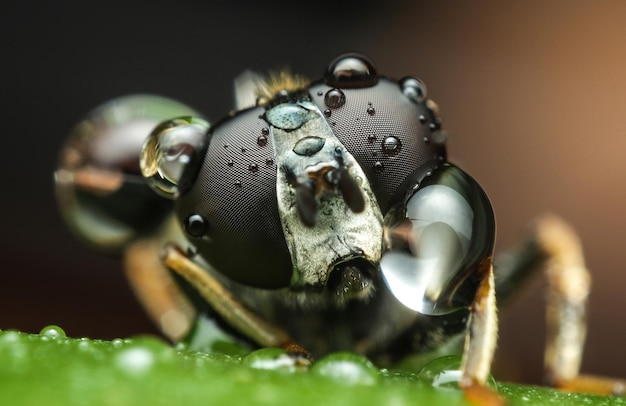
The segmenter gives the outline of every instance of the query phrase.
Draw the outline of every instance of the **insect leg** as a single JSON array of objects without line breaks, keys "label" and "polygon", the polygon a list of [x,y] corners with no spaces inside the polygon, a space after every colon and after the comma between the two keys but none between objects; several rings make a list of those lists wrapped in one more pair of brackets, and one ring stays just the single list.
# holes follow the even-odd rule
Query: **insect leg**
[{"label": "insect leg", "polygon": [[225,287],[202,268],[187,257],[180,248],[170,244],[165,247],[160,255],[165,266],[178,274],[191,284],[213,309],[217,313],[235,329],[262,347],[282,347],[291,352],[307,353],[301,347],[295,344],[287,332],[259,316],[240,302]]},{"label": "insect leg", "polygon": [[626,382],[612,379],[579,375],[580,366],[586,333],[586,310],[591,281],[590,274],[585,265],[581,244],[575,232],[566,223],[554,216],[544,216],[535,223],[528,238],[515,252],[496,261],[498,268],[498,278],[495,283],[498,297],[506,298],[512,291],[514,286],[531,274],[533,268],[544,268],[548,282],[547,307],[547,332],[545,357],[546,379],[551,385],[572,391],[586,392],[602,394],[625,394]]},{"label": "insect leg", "polygon": [[493,267],[491,258],[487,258],[480,263],[479,272],[484,274],[470,309],[471,313],[465,341],[465,346],[461,366],[462,374],[460,385],[465,392],[467,398],[473,403],[483,405],[504,405],[503,401],[497,394],[486,387],[486,381],[490,372],[491,365],[497,342],[497,313]]}]

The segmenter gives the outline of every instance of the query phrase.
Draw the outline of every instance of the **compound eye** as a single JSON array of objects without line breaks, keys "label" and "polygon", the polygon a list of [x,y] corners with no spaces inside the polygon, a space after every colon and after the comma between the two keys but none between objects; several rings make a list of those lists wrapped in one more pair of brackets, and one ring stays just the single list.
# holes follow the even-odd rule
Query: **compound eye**
[{"label": "compound eye", "polygon": [[152,188],[159,194],[170,199],[174,199],[186,190],[190,188],[201,166],[207,143],[206,134],[210,125],[202,119],[190,117],[181,117],[163,122],[157,126],[146,140],[141,153],[140,164],[142,173]]},{"label": "compound eye", "polygon": [[362,88],[374,86],[378,81],[378,75],[375,67],[372,61],[365,56],[357,53],[348,53],[339,56],[332,61],[327,68],[324,77],[325,83],[330,86],[340,88]]},{"label": "compound eye", "polygon": [[423,314],[434,315],[446,314],[471,305],[481,278],[480,264],[492,254],[495,235],[495,223],[490,203],[481,188],[473,179],[456,167],[445,164],[423,180],[419,188],[407,201],[403,209],[390,212],[385,221],[389,225],[386,230],[389,249],[383,256],[380,264],[384,279],[391,292],[406,306]]},{"label": "compound eye", "polygon": [[412,77],[406,77],[400,81],[400,84],[403,94],[412,101],[416,103],[421,103],[425,100],[427,96],[427,92],[426,85],[419,79]]}]

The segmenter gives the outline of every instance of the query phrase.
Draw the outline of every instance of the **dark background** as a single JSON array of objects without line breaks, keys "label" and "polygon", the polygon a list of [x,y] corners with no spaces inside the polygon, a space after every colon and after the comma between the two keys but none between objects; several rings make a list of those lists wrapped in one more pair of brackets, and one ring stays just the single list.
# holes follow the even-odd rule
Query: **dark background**
[{"label": "dark background", "polygon": [[[324,5],[308,2],[259,2],[252,6],[198,1],[16,2],[0,5],[0,110],[2,139],[0,225],[2,229],[0,289],[0,328],[37,332],[47,324],[59,324],[73,337],[109,338],[156,332],[126,286],[119,262],[90,252],[70,235],[57,213],[52,178],[60,146],[73,124],[91,108],[111,98],[137,92],[157,93],[185,102],[215,121],[232,108],[231,79],[248,67],[262,72],[288,65],[311,78],[319,78],[328,62],[342,51],[361,51],[376,61],[379,71],[396,78],[412,73],[426,80],[430,96],[440,104],[445,128],[450,132],[449,153],[453,160],[475,176],[489,192],[498,219],[498,248],[513,244],[533,218],[547,211],[560,214],[579,230],[594,277],[587,348],[582,368],[587,372],[626,377],[626,314],[626,251],[623,244],[626,228],[625,141],[626,119],[626,2],[551,1],[412,2],[348,1]],[[540,381],[544,335],[544,284],[540,279],[530,285],[515,304],[503,311],[496,377],[533,383]]]}]

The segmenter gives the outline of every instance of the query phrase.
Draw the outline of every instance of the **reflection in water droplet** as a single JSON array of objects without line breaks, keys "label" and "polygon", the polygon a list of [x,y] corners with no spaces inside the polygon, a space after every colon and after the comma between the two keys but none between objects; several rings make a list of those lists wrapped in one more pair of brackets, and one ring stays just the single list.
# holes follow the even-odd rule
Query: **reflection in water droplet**
[{"label": "reflection in water droplet", "polygon": [[257,139],[257,144],[262,147],[267,145],[268,140],[267,136],[263,135],[260,135]]},{"label": "reflection in water droplet", "polygon": [[339,89],[334,88],[328,91],[325,95],[324,99],[326,106],[333,109],[340,108],[345,104],[346,100],[345,94]]},{"label": "reflection in water droplet", "polygon": [[362,356],[351,353],[341,352],[329,354],[313,364],[309,371],[313,374],[333,379],[342,384],[355,385],[374,385],[380,380],[380,372],[368,359]]},{"label": "reflection in water droplet", "polygon": [[327,85],[345,88],[360,88],[373,86],[378,82],[378,76],[376,70],[372,61],[363,55],[355,53],[350,53],[341,55],[332,61],[327,68],[325,74],[324,79]]},{"label": "reflection in water droplet", "polygon": [[[461,357],[457,355],[451,355],[438,358],[430,362],[421,369],[417,376],[418,380],[433,387],[440,389],[456,390],[460,390],[459,385],[462,376],[461,365]],[[492,375],[488,375],[487,386],[492,389],[497,391],[497,384]]]},{"label": "reflection in water droplet", "polygon": [[60,327],[55,325],[50,325],[45,327],[41,330],[39,334],[43,337],[46,337],[50,339],[65,338],[66,334],[64,330]]},{"label": "reflection in water droplet", "polygon": [[200,238],[204,236],[208,230],[209,225],[207,220],[203,216],[199,214],[192,214],[187,217],[183,223],[183,228],[185,232],[189,237],[194,238]]},{"label": "reflection in water droplet", "polygon": [[259,168],[258,164],[254,163],[250,163],[248,167],[248,170],[252,172],[258,172]]},{"label": "reflection in water droplet", "polygon": [[382,148],[384,153],[391,156],[397,155],[400,152],[402,145],[401,141],[397,137],[393,136],[386,136],[382,143]]},{"label": "reflection in water droplet", "polygon": [[403,79],[400,83],[402,90],[403,94],[412,101],[418,103],[423,102],[426,97],[426,87],[424,83],[420,80],[412,77],[408,77]]},{"label": "reflection in water droplet", "polygon": [[383,172],[384,168],[384,166],[382,162],[378,161],[373,164],[373,170],[375,173],[379,173]]},{"label": "reflection in water droplet", "polygon": [[369,106],[367,109],[367,113],[370,115],[374,115],[376,111],[374,107]]}]

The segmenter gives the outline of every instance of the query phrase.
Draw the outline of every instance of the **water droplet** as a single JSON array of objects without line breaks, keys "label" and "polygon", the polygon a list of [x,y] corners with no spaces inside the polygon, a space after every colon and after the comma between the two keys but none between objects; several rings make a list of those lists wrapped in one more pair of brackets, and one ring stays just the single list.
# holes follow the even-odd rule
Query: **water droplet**
[{"label": "water droplet", "polygon": [[247,150],[245,147],[241,147],[240,150],[242,154],[245,154]]},{"label": "water droplet", "polygon": [[269,132],[269,128],[265,127],[264,126],[261,130],[262,135],[266,135],[265,136],[269,135],[270,131]]},{"label": "water droplet", "polygon": [[47,337],[48,339],[52,339],[65,338],[66,334],[64,330],[60,327],[55,325],[50,325],[45,327],[41,330],[39,334],[43,337]]},{"label": "water droplet", "polygon": [[234,165],[234,161],[232,160],[228,160],[227,164],[229,167],[233,167]]},{"label": "water droplet", "polygon": [[382,143],[382,148],[384,153],[391,156],[397,155],[400,151],[402,146],[401,140],[394,136],[386,136]]},{"label": "water droplet", "polygon": [[370,115],[374,115],[376,111],[374,107],[369,106],[367,109],[367,113]]},{"label": "water droplet", "polygon": [[241,188],[242,186],[242,182],[238,180],[237,181],[236,180],[234,184],[237,188]]},{"label": "water droplet", "polygon": [[[462,375],[461,366],[461,357],[457,355],[451,355],[438,358],[430,362],[418,373],[417,378],[424,383],[428,384],[439,389],[446,389],[459,390],[459,384]],[[487,381],[487,386],[494,390],[497,390],[497,385],[495,379],[490,375]]]},{"label": "water droplet", "polygon": [[255,173],[258,172],[259,168],[258,164],[254,163],[252,163],[248,165],[248,170]]},{"label": "water droplet", "polygon": [[136,347],[138,348],[132,348],[126,349],[119,353],[116,358],[116,365],[127,372],[135,374],[144,373],[148,371],[151,368],[155,361],[154,355],[146,348]]},{"label": "water droplet", "polygon": [[439,127],[437,123],[430,123],[429,126],[430,129],[433,130],[439,129],[437,128]]},{"label": "water droplet", "polygon": [[403,94],[412,101],[416,103],[422,103],[426,98],[427,93],[425,84],[419,79],[412,77],[408,77],[400,80],[400,85],[402,89]]},{"label": "water droplet", "polygon": [[208,230],[209,225],[207,220],[203,216],[199,214],[190,214],[185,220],[183,224],[183,228],[185,232],[189,237],[194,238],[200,238],[204,236]]},{"label": "water droplet", "polygon": [[225,144],[222,146],[226,149],[229,148],[229,144]]},{"label": "water droplet", "polygon": [[301,139],[297,142],[293,148],[293,152],[300,156],[311,156],[322,150],[325,144],[325,139],[315,136],[309,136]]},{"label": "water droplet", "polygon": [[379,173],[383,172],[384,168],[384,166],[382,162],[378,161],[373,164],[373,170],[375,173]]},{"label": "water droplet", "polygon": [[345,104],[346,100],[345,94],[339,89],[335,88],[330,90],[325,94],[324,101],[326,105],[330,108],[334,109],[342,107]]},{"label": "water droplet", "polygon": [[294,355],[289,354],[286,350],[278,348],[264,348],[252,352],[242,359],[242,364],[251,368],[267,370],[278,370],[292,372],[297,370],[306,368],[310,363],[308,359]]},{"label": "water droplet", "polygon": [[323,95],[323,91],[322,90],[318,90],[317,92],[317,96],[322,96]]},{"label": "water droplet", "polygon": [[422,114],[422,115],[419,116],[419,120],[421,124],[425,124],[428,121],[426,116]]},{"label": "water droplet", "polygon": [[374,385],[380,380],[380,374],[378,369],[366,358],[352,353],[342,352],[338,352],[326,356],[312,365],[310,372],[315,375],[327,377],[343,384],[354,385]]},{"label": "water droplet", "polygon": [[274,164],[274,160],[272,158],[268,158],[265,160],[265,164],[268,166],[270,166]]},{"label": "water droplet", "polygon": [[436,131],[432,133],[432,139],[435,144],[441,145],[446,143],[447,137],[446,133],[443,131]]},{"label": "water droplet", "polygon": [[357,53],[348,53],[339,56],[332,61],[327,68],[324,77],[325,82],[329,85],[344,88],[360,88],[373,86],[377,83],[378,77],[375,66],[371,60],[365,56]]},{"label": "water droplet", "polygon": [[425,144],[430,144],[430,141],[428,137],[424,137],[423,140]]},{"label": "water droplet", "polygon": [[111,341],[111,343],[114,348],[119,348],[123,346],[124,345],[124,341],[120,338],[116,338]]},{"label": "water droplet", "polygon": [[323,112],[326,117],[330,117],[332,114],[331,110],[329,109],[325,109],[324,112]]},{"label": "water droplet", "polygon": [[201,119],[190,117],[180,117],[160,123],[150,134],[143,146],[140,156],[140,165],[142,174],[152,188],[162,196],[173,199],[186,190],[191,186],[191,182],[202,165],[206,144],[206,134],[209,127],[209,123]]},{"label": "water droplet", "polygon": [[257,139],[257,144],[262,147],[267,145],[268,139],[266,135],[260,135]]},{"label": "water droplet", "polygon": [[370,134],[368,137],[368,141],[369,143],[373,143],[377,140],[377,136],[373,134]]}]

